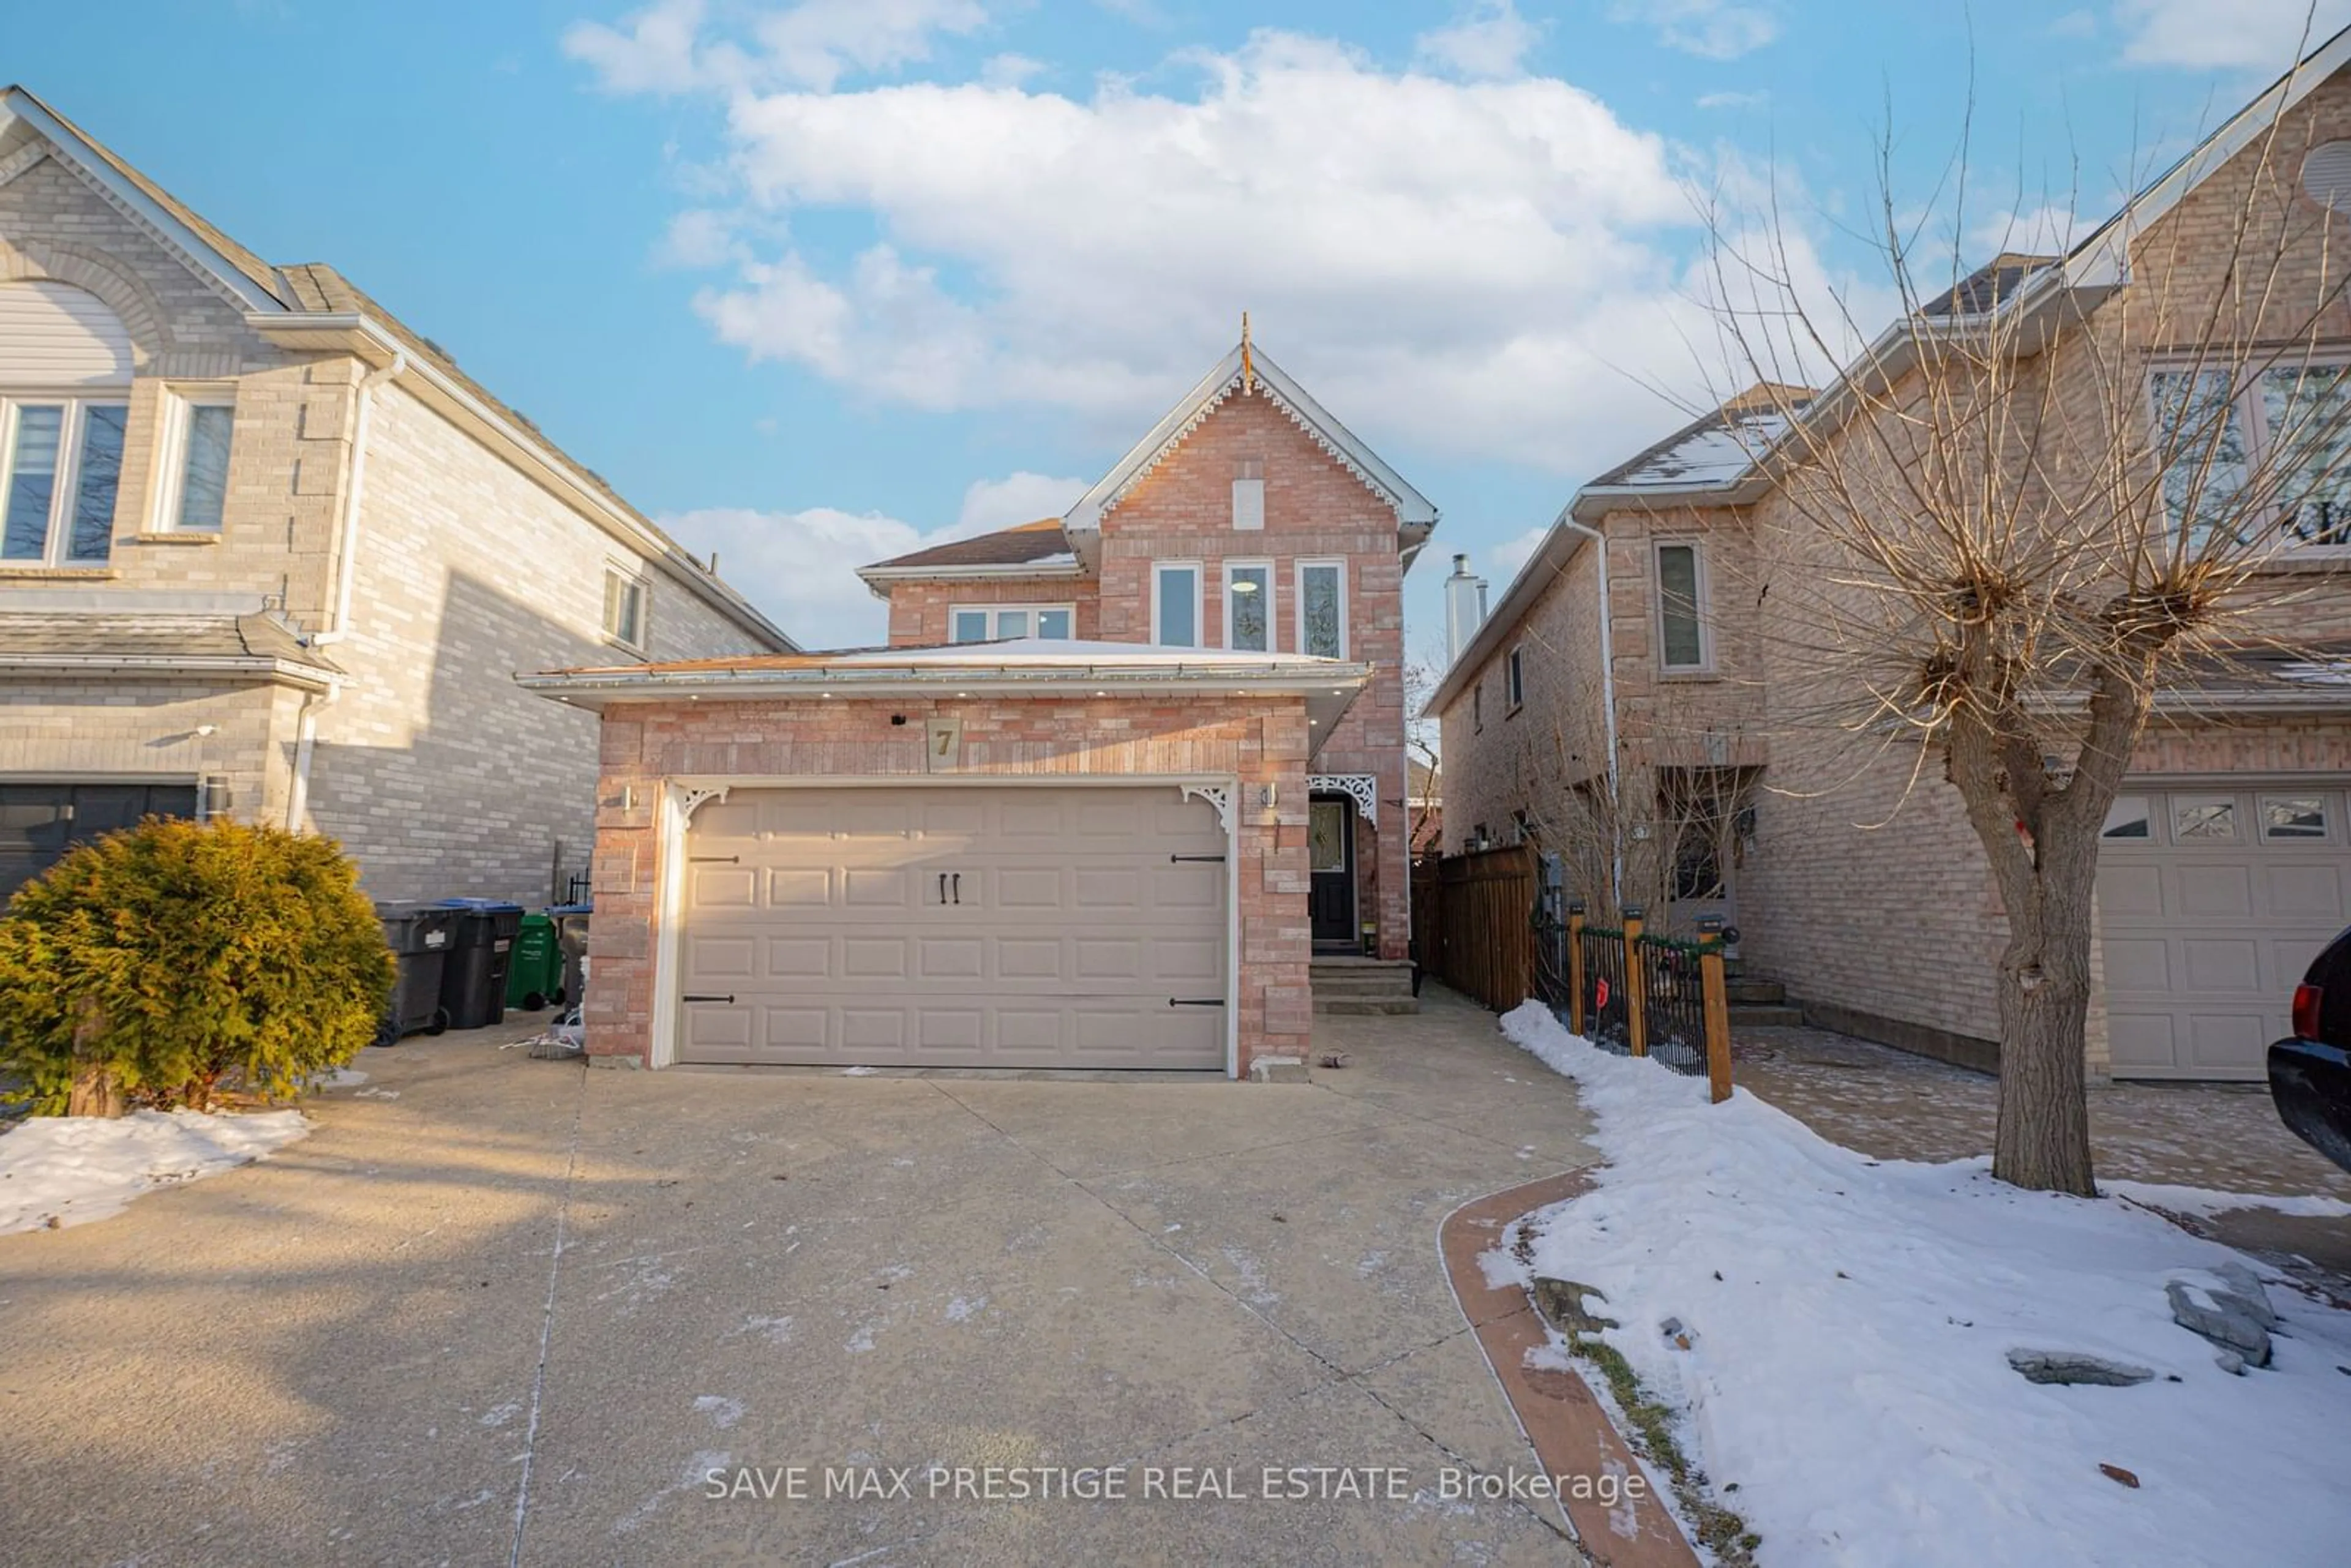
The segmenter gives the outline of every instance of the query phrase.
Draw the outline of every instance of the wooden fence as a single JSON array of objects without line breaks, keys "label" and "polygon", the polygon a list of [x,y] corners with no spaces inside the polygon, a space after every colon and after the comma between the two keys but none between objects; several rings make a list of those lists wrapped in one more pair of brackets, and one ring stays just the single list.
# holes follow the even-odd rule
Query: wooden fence
[{"label": "wooden fence", "polygon": [[1534,994],[1534,909],[1539,884],[1533,851],[1522,844],[1482,852],[1416,862],[1413,869],[1413,930],[1416,958],[1425,972],[1498,1011],[1512,1009]]}]

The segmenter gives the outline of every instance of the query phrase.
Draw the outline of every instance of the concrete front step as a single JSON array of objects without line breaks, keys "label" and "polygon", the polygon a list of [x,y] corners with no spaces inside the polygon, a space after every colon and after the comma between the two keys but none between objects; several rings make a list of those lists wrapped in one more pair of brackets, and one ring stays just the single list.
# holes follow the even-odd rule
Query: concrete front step
[{"label": "concrete front step", "polygon": [[1319,1014],[1340,1016],[1385,1016],[1416,1015],[1422,1010],[1418,999],[1410,996],[1394,997],[1326,996],[1318,992],[1314,998],[1313,1010]]},{"label": "concrete front step", "polygon": [[1747,1004],[1734,1003],[1729,1009],[1729,1018],[1732,1028],[1779,1027],[1801,1026],[1804,1021],[1802,1007],[1792,1005]]},{"label": "concrete front step", "polygon": [[1745,1005],[1777,1006],[1786,1003],[1785,987],[1777,982],[1756,979],[1730,978],[1726,987],[1728,999],[1735,1007]]},{"label": "concrete front step", "polygon": [[1421,1010],[1412,990],[1412,965],[1409,960],[1380,960],[1353,956],[1331,956],[1313,958],[1309,968],[1315,1012],[1332,1015],[1410,1015]]}]

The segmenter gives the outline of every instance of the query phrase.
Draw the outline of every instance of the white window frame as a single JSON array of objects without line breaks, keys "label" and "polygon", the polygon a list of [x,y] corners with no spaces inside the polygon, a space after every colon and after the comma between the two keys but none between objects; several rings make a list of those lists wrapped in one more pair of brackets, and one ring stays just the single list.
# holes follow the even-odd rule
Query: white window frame
[{"label": "white window frame", "polygon": [[[1702,539],[1687,537],[1667,537],[1652,540],[1652,580],[1655,585],[1653,622],[1656,643],[1656,666],[1660,674],[1675,675],[1706,674],[1715,670],[1715,652],[1709,615],[1710,579],[1707,551]],[[1666,591],[1663,585],[1662,555],[1668,549],[1687,549],[1692,552],[1694,602],[1692,609],[1698,639],[1698,660],[1694,664],[1667,663],[1666,627]]]},{"label": "white window frame", "polygon": [[[2273,371],[2351,371],[2351,345],[2265,362],[2218,363],[2177,355],[2154,358],[2147,365],[2143,388],[2151,444],[2161,441],[2162,407],[2156,392],[2157,378],[2165,375],[2227,375],[2232,382],[2228,406],[2242,437],[2248,484],[2264,476],[2269,494],[2261,506],[2244,517],[2256,540],[2277,534],[2283,510],[2277,492],[2278,474],[2262,474],[2269,454],[2270,434],[2262,392],[2262,380]],[[2351,556],[2351,538],[2339,544],[2289,542],[2279,544],[2276,553],[2302,559],[2340,559]],[[2166,537],[2186,524],[2168,516],[2168,504],[2160,492],[2165,475],[2160,468],[2156,476],[2158,507],[2163,509]],[[2351,484],[2351,471],[2336,476]]]},{"label": "white window frame", "polygon": [[1151,642],[1155,646],[1165,646],[1161,623],[1163,595],[1161,585],[1164,577],[1173,572],[1188,571],[1192,577],[1192,612],[1194,640],[1184,646],[1201,648],[1211,646],[1205,639],[1203,584],[1205,580],[1205,564],[1199,559],[1172,559],[1153,562],[1151,576]]},{"label": "white window frame", "polygon": [[1265,483],[1262,459],[1244,458],[1238,462],[1232,484],[1232,527],[1237,531],[1261,531],[1265,526]]},{"label": "white window frame", "polygon": [[[1260,651],[1270,653],[1278,651],[1279,623],[1277,611],[1278,576],[1274,561],[1269,558],[1228,558],[1220,562],[1223,614],[1220,628],[1220,644],[1228,651]],[[1251,570],[1263,572],[1263,591],[1266,595],[1265,620],[1267,647],[1263,650],[1236,650],[1232,638],[1236,596],[1232,589],[1237,573]]]},{"label": "white window frame", "polygon": [[235,388],[232,385],[221,387],[167,388],[161,413],[154,507],[148,525],[152,531],[211,536],[225,531],[227,504],[224,497],[224,516],[219,528],[183,528],[181,519],[186,474],[184,459],[187,437],[193,412],[201,408],[225,408],[230,412],[232,453],[235,443]]},{"label": "white window frame", "polygon": [[[0,396],[0,514],[4,514],[7,497],[13,486],[17,412],[22,405],[62,406],[58,456],[41,554],[37,558],[0,559],[0,570],[100,570],[111,564],[111,521],[108,556],[80,560],[69,559],[70,513],[78,490],[87,409],[95,406],[123,408],[126,415],[125,459],[129,455],[129,390],[125,388],[95,396],[87,389],[73,392],[45,393],[14,389]],[[117,512],[120,510],[121,477],[118,475]]]},{"label": "white window frame", "polygon": [[1351,643],[1349,622],[1350,590],[1348,566],[1346,558],[1309,558],[1297,560],[1293,568],[1293,619],[1294,652],[1303,654],[1309,653],[1306,627],[1306,573],[1311,570],[1329,568],[1336,570],[1338,590],[1337,622],[1339,649],[1331,658],[1347,659]]},{"label": "white window frame", "polygon": [[[606,562],[604,597],[600,614],[604,638],[612,645],[641,654],[650,653],[651,582],[643,574],[620,562]],[[614,587],[617,583],[623,597],[632,590],[638,596],[634,641],[619,631]]]},{"label": "white window frame", "polygon": [[1070,617],[1070,639],[1076,639],[1074,602],[962,602],[950,605],[948,624],[949,643],[955,642],[956,619],[967,612],[987,616],[988,636],[977,641],[1001,640],[1005,637],[998,623],[998,616],[1009,612],[1026,613],[1029,617],[1030,632],[1025,634],[1032,637],[1042,636],[1035,629],[1037,617],[1042,613],[1063,612]]}]

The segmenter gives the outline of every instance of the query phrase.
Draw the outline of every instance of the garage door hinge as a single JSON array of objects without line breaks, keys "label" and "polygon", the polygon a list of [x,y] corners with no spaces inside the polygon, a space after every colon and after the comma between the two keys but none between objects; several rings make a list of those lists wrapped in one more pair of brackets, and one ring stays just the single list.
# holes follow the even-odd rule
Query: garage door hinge
[{"label": "garage door hinge", "polygon": [[739,863],[739,855],[716,856],[696,855],[688,857],[691,862],[696,863]]},{"label": "garage door hinge", "polygon": [[1171,862],[1205,862],[1224,863],[1228,857],[1223,854],[1191,854],[1171,853],[1170,858]]},{"label": "garage door hinge", "polygon": [[1225,999],[1221,998],[1171,998],[1169,1000],[1169,1007],[1221,1007],[1225,1005]]},{"label": "garage door hinge", "polygon": [[732,994],[722,995],[711,994],[686,994],[681,998],[685,1003],[716,1002],[733,1004],[736,998]]}]

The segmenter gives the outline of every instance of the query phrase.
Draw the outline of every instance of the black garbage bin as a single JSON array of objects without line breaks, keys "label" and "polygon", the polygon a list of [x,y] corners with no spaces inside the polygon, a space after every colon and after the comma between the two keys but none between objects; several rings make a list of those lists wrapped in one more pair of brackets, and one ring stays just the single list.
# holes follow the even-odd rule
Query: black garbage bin
[{"label": "black garbage bin", "polygon": [[438,1035],[450,1022],[441,1000],[445,968],[457,912],[438,904],[381,904],[375,907],[397,965],[397,977],[379,1034],[379,1044],[391,1044],[405,1034],[421,1031]]},{"label": "black garbage bin", "polygon": [[463,898],[442,900],[442,906],[454,916],[455,925],[442,978],[440,1004],[447,1011],[449,1027],[464,1030],[491,1026],[503,1021],[508,964],[524,910],[519,904],[496,900]]},{"label": "black garbage bin", "polygon": [[566,1009],[577,1009],[581,1004],[588,932],[593,904],[584,903],[549,906],[544,913],[555,923],[562,971],[559,998]]}]

